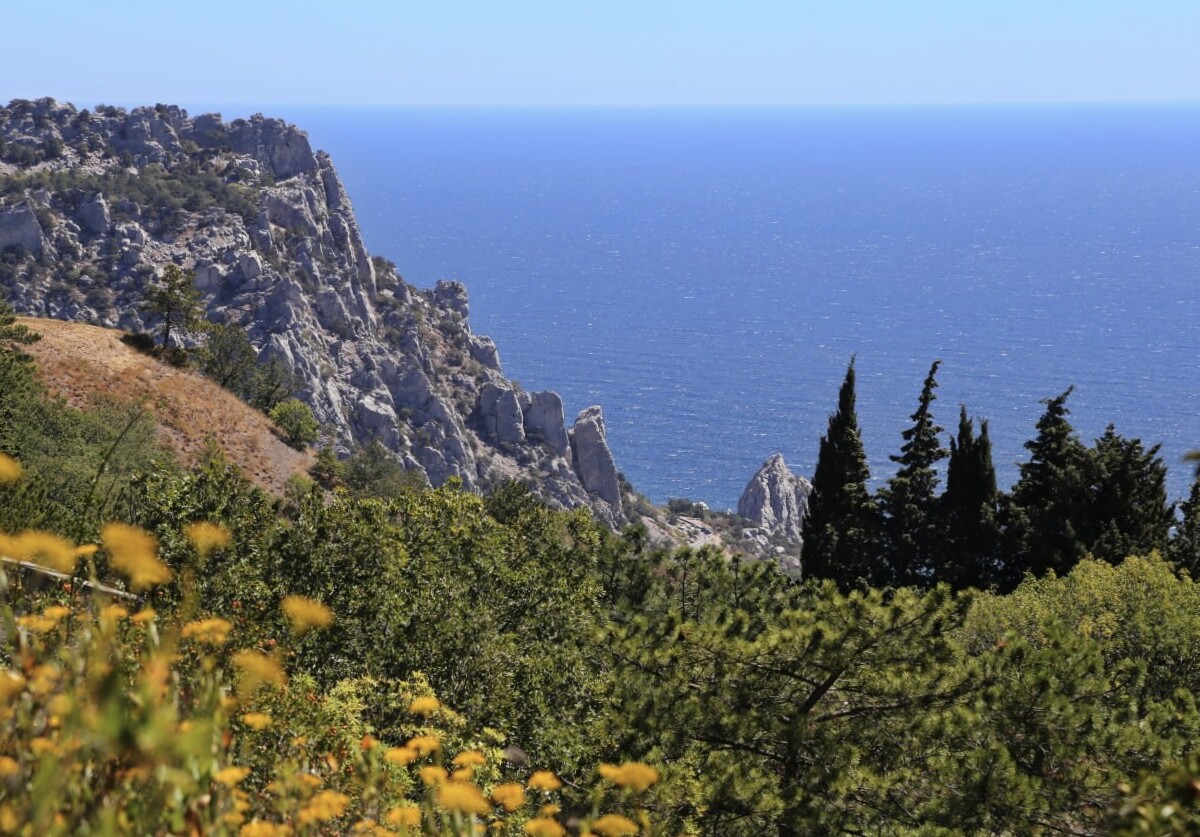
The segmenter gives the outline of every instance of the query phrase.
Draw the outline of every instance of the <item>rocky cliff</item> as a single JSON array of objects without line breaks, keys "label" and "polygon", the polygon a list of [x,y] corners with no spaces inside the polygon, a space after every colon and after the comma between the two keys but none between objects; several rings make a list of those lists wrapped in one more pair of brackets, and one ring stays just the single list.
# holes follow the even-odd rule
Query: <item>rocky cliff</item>
[{"label": "rocky cliff", "polygon": [[404,283],[391,262],[367,254],[350,200],[328,154],[311,150],[306,134],[294,126],[258,115],[225,123],[218,114],[192,117],[178,107],[85,110],[43,99],[14,101],[0,110],[0,291],[20,313],[143,331],[155,326],[138,307],[162,266],[173,262],[193,271],[211,321],[243,325],[262,358],[278,358],[300,378],[300,394],[342,449],[375,439],[391,450],[408,469],[420,469],[434,486],[456,477],[469,489],[482,490],[512,478],[526,483],[554,507],[588,506],[613,527],[626,523],[616,471],[598,406],[584,410],[568,432],[561,399],[553,392],[526,393],[504,376],[495,343],[470,331],[466,290],[454,281],[423,290]]},{"label": "rocky cliff", "polygon": [[[802,544],[802,527],[813,485],[807,479],[795,475],[787,466],[782,455],[777,453],[767,459],[748,483],[738,501],[737,514],[755,524],[757,528],[744,530],[743,538],[757,543],[757,552],[765,551],[773,539],[798,546]],[[784,567],[799,569],[798,561],[793,568],[792,561],[782,561]]]}]

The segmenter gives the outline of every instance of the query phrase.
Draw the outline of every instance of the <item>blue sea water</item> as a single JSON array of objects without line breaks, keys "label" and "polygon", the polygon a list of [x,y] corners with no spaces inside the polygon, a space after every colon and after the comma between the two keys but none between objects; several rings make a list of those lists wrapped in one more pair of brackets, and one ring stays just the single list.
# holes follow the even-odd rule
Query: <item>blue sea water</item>
[{"label": "blue sea water", "polygon": [[350,192],[370,250],[394,260],[406,280],[425,287],[440,278],[459,278],[470,291],[472,328],[497,339],[505,372],[530,389],[557,389],[569,413],[601,403],[617,465],[650,498],[687,497],[730,508],[761,461],[778,450],[799,473],[810,473],[847,361],[857,355],[859,416],[875,480],[887,478],[930,362],[942,358],[936,416],[947,429],[956,428],[959,403],[990,422],[999,477],[1011,485],[1045,399],[1075,385],[1069,404],[1079,434],[1089,443],[1111,422],[1124,434],[1164,445],[1173,497],[1185,494],[1191,473],[1180,457],[1200,444],[1200,106],[807,110],[301,110],[282,114],[307,128],[315,146],[329,150]]}]

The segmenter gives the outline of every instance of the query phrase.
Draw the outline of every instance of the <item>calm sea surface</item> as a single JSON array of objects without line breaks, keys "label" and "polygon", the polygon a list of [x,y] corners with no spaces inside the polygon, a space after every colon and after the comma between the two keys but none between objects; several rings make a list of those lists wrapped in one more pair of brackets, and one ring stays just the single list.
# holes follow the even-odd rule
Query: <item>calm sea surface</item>
[{"label": "calm sea surface", "polygon": [[1012,483],[1045,398],[1076,385],[1070,404],[1077,429],[1088,444],[1112,421],[1121,433],[1164,445],[1173,496],[1185,494],[1190,474],[1179,458],[1200,441],[1200,106],[1117,108],[716,111],[283,110],[329,152],[347,184],[371,252],[395,260],[406,280],[425,287],[440,278],[459,278],[470,291],[472,329],[497,339],[505,372],[530,389],[554,389],[564,397],[570,419],[587,404],[602,404],[618,467],[653,500],[687,496],[721,508],[733,506],[746,481],[768,455],[780,451],[796,471],[809,474],[847,362],[857,353],[859,413],[874,476],[885,479],[930,362],[942,358],[937,419],[955,428],[959,403],[990,422],[1001,483]]}]

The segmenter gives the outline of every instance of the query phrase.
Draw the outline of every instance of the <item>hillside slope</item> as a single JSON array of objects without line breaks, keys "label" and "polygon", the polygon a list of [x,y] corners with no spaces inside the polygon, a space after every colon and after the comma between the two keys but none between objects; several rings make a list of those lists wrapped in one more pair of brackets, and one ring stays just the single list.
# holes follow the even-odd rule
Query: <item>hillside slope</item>
[{"label": "hillside slope", "polygon": [[35,358],[39,377],[52,393],[62,396],[74,407],[84,407],[102,397],[143,405],[157,421],[161,441],[188,464],[195,464],[210,438],[215,439],[231,461],[236,462],[256,485],[275,495],[282,494],[287,479],[294,473],[305,473],[315,460],[311,453],[295,451],[277,436],[269,419],[202,375],[169,366],[120,342],[121,332],[84,324],[46,319],[22,318],[18,321],[43,336],[25,350]]}]

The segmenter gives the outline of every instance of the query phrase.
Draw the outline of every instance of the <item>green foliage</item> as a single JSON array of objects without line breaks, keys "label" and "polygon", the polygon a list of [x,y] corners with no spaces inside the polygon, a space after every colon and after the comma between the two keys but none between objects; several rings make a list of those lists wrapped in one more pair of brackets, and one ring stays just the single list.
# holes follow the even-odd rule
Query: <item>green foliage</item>
[{"label": "green foliage", "polygon": [[934,466],[947,455],[938,438],[943,429],[935,424],[931,411],[937,374],[941,361],[934,361],[924,382],[916,411],[911,417],[913,425],[902,432],[903,443],[900,455],[889,457],[900,467],[880,493],[880,506],[885,519],[886,582],[897,585],[929,585],[935,580],[935,570],[940,563],[939,554],[944,545],[944,533],[940,524],[935,493],[939,480]]},{"label": "green foliage", "polygon": [[283,433],[288,444],[298,449],[302,449],[319,439],[320,426],[307,405],[297,399],[291,398],[277,404],[269,413],[271,419]]},{"label": "green foliage", "polygon": [[973,421],[962,406],[957,437],[950,440],[946,488],[940,500],[945,539],[940,550],[940,563],[934,574],[957,589],[973,586],[983,589],[1003,585],[1006,581],[999,551],[1001,535],[999,498],[987,421],[981,421],[979,435],[975,435]]},{"label": "green foliage", "polygon": [[204,344],[199,353],[199,367],[202,372],[221,386],[243,397],[249,393],[258,364],[258,356],[244,329],[234,324],[212,324],[207,327]]},{"label": "green foliage", "polygon": [[142,309],[161,320],[161,347],[164,351],[169,348],[171,331],[190,331],[199,324],[202,311],[202,296],[194,284],[194,272],[184,270],[174,263],[169,263],[163,269],[159,282],[150,286],[147,290]]},{"label": "green foliage", "polygon": [[1013,505],[1023,513],[1013,521],[1010,542],[1019,566],[1035,575],[1042,575],[1050,571],[1061,573],[1068,571],[1085,555],[1081,536],[1089,523],[1085,513],[1089,476],[1087,452],[1068,420],[1066,401],[1074,387],[1054,398],[1045,400],[1046,410],[1037,423],[1038,436],[1024,445],[1031,453],[1030,461],[1019,466],[1020,478],[1012,492]]},{"label": "green foliage", "polygon": [[806,578],[833,578],[843,590],[877,582],[886,575],[879,559],[880,518],[877,507],[867,490],[869,470],[855,411],[855,370],[852,358],[839,393],[838,411],[830,417],[827,431],[821,440],[812,489],[802,531],[803,543],[802,568]]},{"label": "green foliage", "polygon": [[343,463],[340,472],[341,481],[352,496],[363,498],[372,497],[384,499],[395,499],[406,493],[420,490],[428,486],[424,473],[418,470],[406,470],[394,455],[375,439],[357,450]]},{"label": "green foliage", "polygon": [[1188,498],[1180,506],[1182,517],[1178,524],[1176,532],[1169,545],[1167,554],[1176,567],[1190,574],[1192,578],[1200,578],[1200,475],[1192,483]]},{"label": "green foliage", "polygon": [[1166,550],[1170,528],[1174,522],[1174,506],[1166,501],[1166,467],[1159,455],[1160,446],[1156,445],[1146,450],[1139,439],[1126,439],[1118,435],[1111,423],[1090,452],[1092,476],[1089,494],[1089,507],[1093,523],[1087,534],[1088,552],[1094,557],[1116,564],[1127,556]]}]

